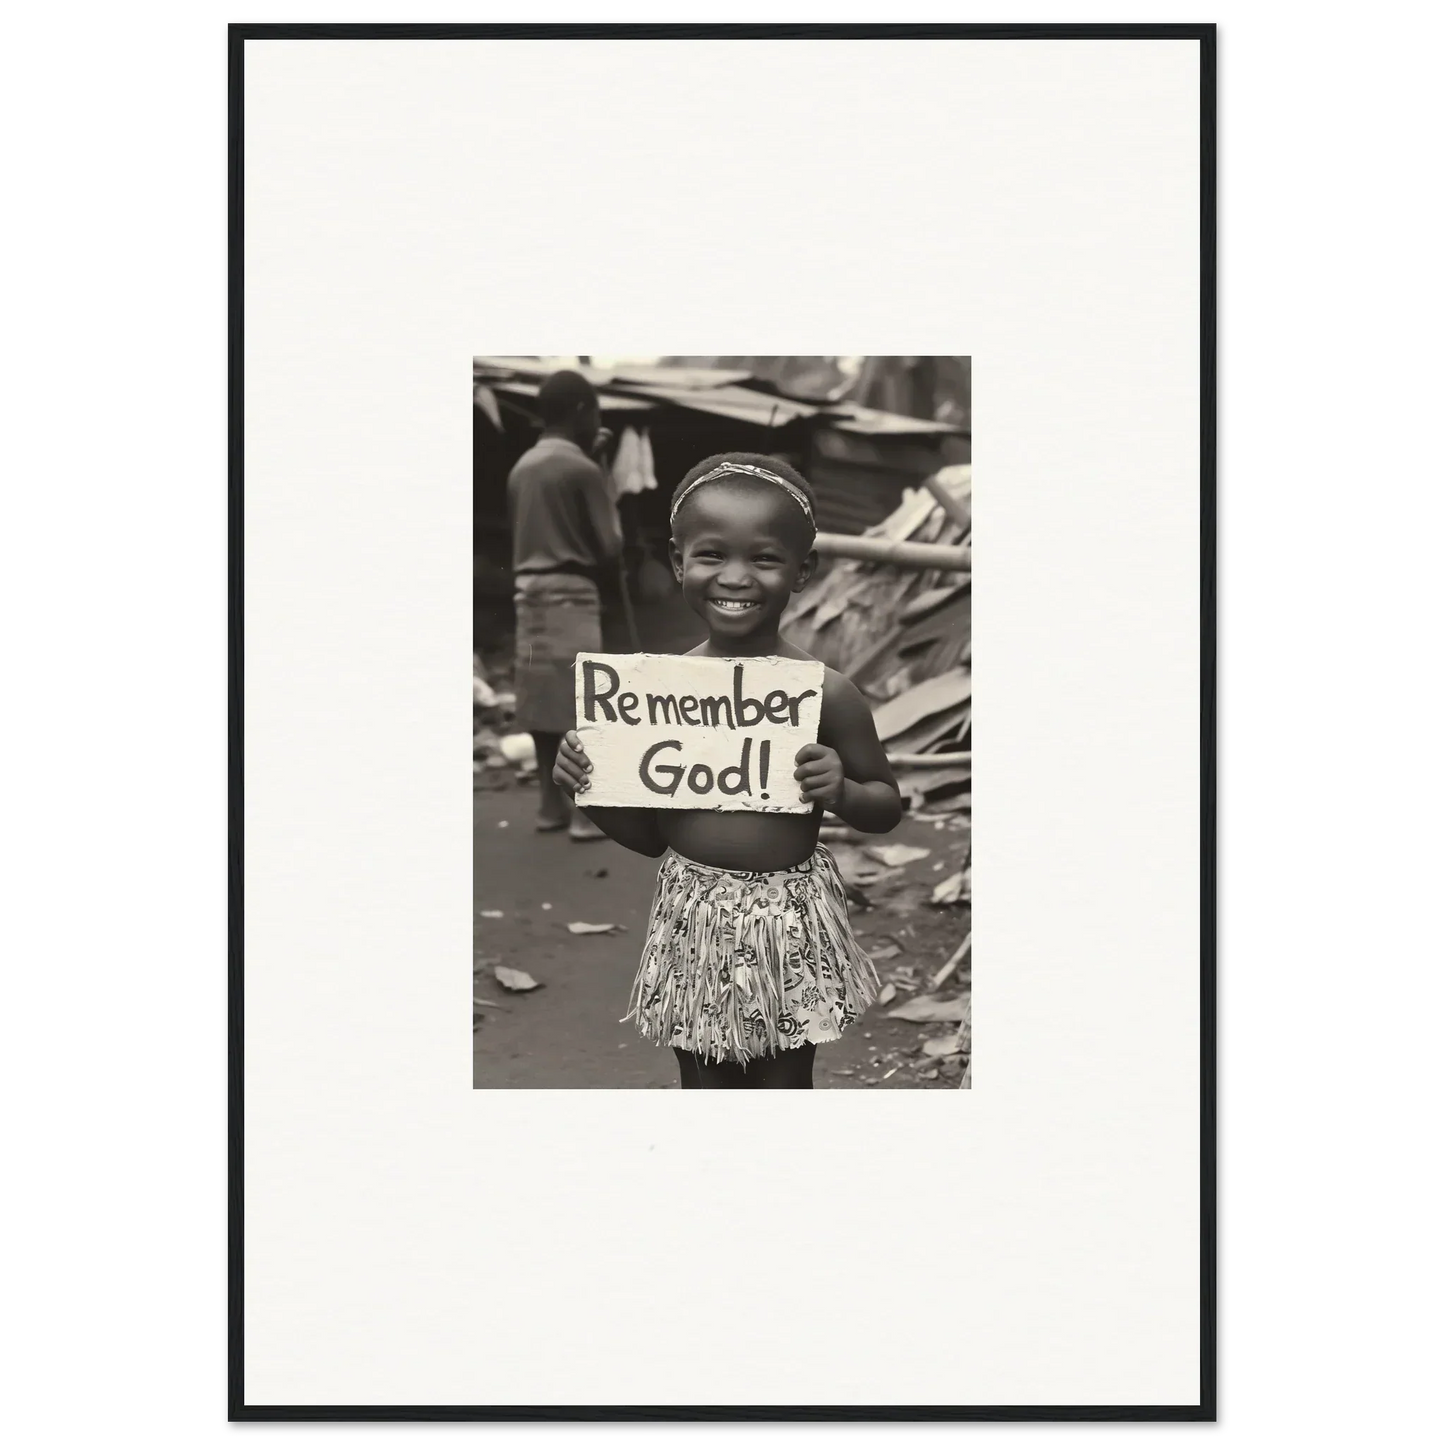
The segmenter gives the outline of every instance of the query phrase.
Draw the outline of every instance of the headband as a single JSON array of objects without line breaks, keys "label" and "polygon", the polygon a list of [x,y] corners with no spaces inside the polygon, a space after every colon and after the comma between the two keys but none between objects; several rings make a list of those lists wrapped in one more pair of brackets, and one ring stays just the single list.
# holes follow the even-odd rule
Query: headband
[{"label": "headband", "polygon": [[692,482],[674,497],[669,520],[674,520],[681,505],[688,495],[701,485],[724,475],[733,473],[749,475],[766,481],[784,490],[802,509],[810,525],[815,525],[812,508],[806,496],[797,486],[773,472],[745,463],[728,462],[718,466]]}]

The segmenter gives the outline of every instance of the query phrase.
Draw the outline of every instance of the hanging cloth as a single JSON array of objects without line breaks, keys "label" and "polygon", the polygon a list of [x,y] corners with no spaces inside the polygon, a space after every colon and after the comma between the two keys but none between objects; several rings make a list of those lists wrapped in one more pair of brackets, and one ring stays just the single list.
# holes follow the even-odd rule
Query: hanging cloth
[{"label": "hanging cloth", "polygon": [[640,431],[638,452],[639,468],[645,490],[655,490],[658,484],[655,474],[649,433],[645,428]]},{"label": "hanging cloth", "polygon": [[637,494],[656,487],[656,480],[652,473],[651,450],[644,431],[640,435],[637,429],[630,427],[623,430],[612,469],[615,490],[618,495]]}]

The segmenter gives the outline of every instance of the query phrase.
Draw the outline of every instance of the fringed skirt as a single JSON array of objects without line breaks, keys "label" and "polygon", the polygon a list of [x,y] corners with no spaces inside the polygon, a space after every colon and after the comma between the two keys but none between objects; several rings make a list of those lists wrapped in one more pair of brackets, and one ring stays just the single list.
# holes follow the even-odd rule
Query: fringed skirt
[{"label": "fringed skirt", "polygon": [[629,1013],[644,1038],[718,1060],[746,1061],[781,1050],[833,1040],[872,1003],[879,983],[872,963],[850,930],[844,884],[828,850],[820,845],[810,860],[778,872],[740,872],[702,865],[670,852],[663,861]]}]

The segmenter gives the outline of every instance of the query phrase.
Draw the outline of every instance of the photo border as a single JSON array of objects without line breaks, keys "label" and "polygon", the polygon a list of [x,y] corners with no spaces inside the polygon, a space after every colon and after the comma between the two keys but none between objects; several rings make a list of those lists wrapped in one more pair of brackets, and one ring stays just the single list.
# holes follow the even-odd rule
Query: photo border
[{"label": "photo border", "polygon": [[[1217,1408],[1217,1097],[1216,1096],[1216,27],[1213,24],[232,24],[228,28],[228,1419],[231,1421],[1215,1421]],[[1200,45],[1200,1399],[1196,1406],[249,1406],[244,1399],[244,44],[249,40],[357,39],[1194,40]]]}]

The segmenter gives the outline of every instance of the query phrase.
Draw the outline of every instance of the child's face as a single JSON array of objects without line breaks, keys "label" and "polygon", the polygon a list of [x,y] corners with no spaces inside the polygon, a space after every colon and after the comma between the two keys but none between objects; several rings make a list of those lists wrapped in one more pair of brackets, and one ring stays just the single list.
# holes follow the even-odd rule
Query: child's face
[{"label": "child's face", "polygon": [[813,553],[804,546],[805,530],[789,497],[769,491],[739,491],[704,486],[687,501],[669,551],[688,606],[705,620],[712,635],[736,640],[775,631],[790,596],[805,586],[813,567]]}]

